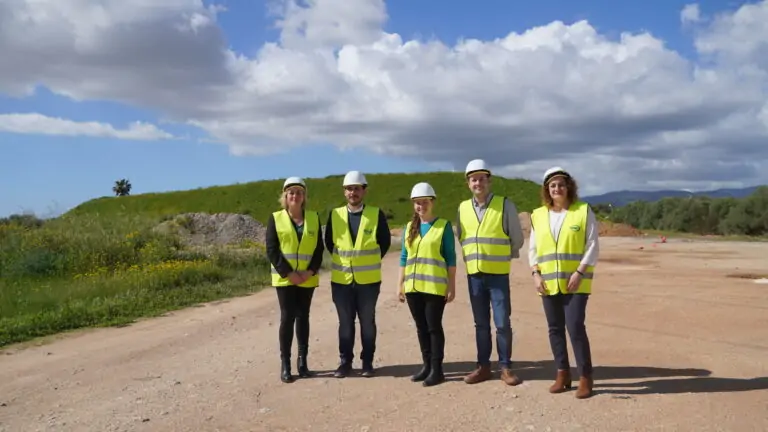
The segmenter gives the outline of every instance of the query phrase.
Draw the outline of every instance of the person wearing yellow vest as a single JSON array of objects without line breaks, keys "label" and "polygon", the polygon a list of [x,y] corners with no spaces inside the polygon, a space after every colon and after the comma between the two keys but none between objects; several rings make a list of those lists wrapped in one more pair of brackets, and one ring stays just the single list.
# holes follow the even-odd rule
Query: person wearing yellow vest
[{"label": "person wearing yellow vest", "polygon": [[455,282],[456,260],[454,234],[450,222],[433,214],[433,209],[436,193],[429,183],[418,183],[412,189],[411,194],[414,210],[412,220],[406,225],[402,238],[402,248],[397,292],[399,301],[407,303],[416,327],[418,340],[422,355],[423,367],[410,379],[415,382],[422,381],[422,385],[426,387],[442,383],[445,379],[443,368],[445,337],[442,322],[445,306],[455,298]]},{"label": "person wearing yellow vest", "polygon": [[541,191],[543,205],[532,212],[529,245],[529,262],[531,266],[534,286],[541,297],[548,326],[549,341],[557,369],[555,381],[549,389],[550,393],[561,393],[572,387],[566,339],[566,328],[570,336],[580,378],[575,397],[581,399],[591,397],[593,388],[591,349],[585,325],[586,307],[591,292],[594,270],[599,255],[598,227],[595,215],[587,203],[579,200],[577,184],[571,175],[561,167],[553,167],[545,172]]},{"label": "person wearing yellow vest", "polygon": [[266,252],[271,265],[271,280],[277,294],[280,310],[279,343],[282,366],[281,373],[281,381],[288,383],[294,380],[291,370],[291,353],[294,334],[294,324],[298,348],[297,369],[300,377],[305,378],[312,376],[307,364],[310,326],[309,319],[310,308],[315,289],[319,284],[319,270],[322,263],[324,250],[321,235],[318,213],[306,209],[306,184],[301,177],[290,177],[285,180],[280,200],[282,209],[271,214],[268,221],[266,235]]},{"label": "person wearing yellow vest", "polygon": [[465,383],[473,384],[488,380],[492,377],[490,357],[492,350],[491,327],[491,309],[496,330],[496,345],[502,382],[513,387],[523,382],[512,370],[512,351],[513,335],[511,326],[510,271],[510,261],[519,257],[519,250],[523,245],[524,239],[515,204],[508,198],[491,193],[491,171],[483,159],[469,161],[465,171],[468,187],[474,196],[459,205],[457,233],[466,267],[469,293],[475,326],[475,336],[477,352],[477,368],[464,378]]},{"label": "person wearing yellow vest", "polygon": [[381,283],[381,264],[383,256],[390,250],[391,236],[386,218],[382,210],[376,207],[364,204],[364,198],[368,190],[368,185],[364,175],[358,171],[349,171],[343,179],[343,187],[347,205],[331,210],[325,228],[325,246],[331,254],[331,280],[332,298],[336,308],[339,321],[338,334],[339,341],[340,363],[334,374],[336,378],[344,378],[352,371],[352,367],[355,332],[355,317],[360,321],[362,376],[369,377],[374,375],[373,361],[375,352],[377,331],[375,314]]}]

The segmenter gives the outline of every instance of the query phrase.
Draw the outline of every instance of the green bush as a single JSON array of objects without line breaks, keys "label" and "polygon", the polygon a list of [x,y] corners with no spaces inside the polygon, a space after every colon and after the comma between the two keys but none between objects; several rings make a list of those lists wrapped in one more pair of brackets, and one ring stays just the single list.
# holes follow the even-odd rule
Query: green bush
[{"label": "green bush", "polygon": [[602,206],[602,215],[613,221],[628,224],[640,229],[689,233],[707,235],[725,235],[764,236],[768,235],[768,185],[759,188],[749,196],[741,199],[731,198],[718,198],[714,199],[705,197],[677,198],[666,198],[655,202],[637,201],[608,211]]}]

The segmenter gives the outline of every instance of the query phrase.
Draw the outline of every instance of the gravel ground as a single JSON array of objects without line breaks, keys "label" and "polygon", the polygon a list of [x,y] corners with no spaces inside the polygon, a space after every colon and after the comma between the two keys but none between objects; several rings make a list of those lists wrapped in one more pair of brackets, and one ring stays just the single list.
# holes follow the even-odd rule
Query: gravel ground
[{"label": "gravel ground", "polygon": [[9,347],[0,354],[0,430],[5,431],[436,431],[763,431],[768,430],[768,301],[766,286],[727,274],[764,273],[768,244],[672,241],[664,245],[640,238],[604,238],[598,279],[587,319],[593,348],[597,394],[589,400],[576,400],[571,392],[552,396],[545,391],[554,375],[541,305],[530,284],[525,261],[513,262],[513,325],[515,330],[514,359],[524,383],[512,389],[497,379],[472,386],[463,383],[460,378],[473,367],[475,355],[474,332],[462,266],[459,270],[458,299],[446,309],[448,383],[427,389],[409,381],[419,357],[416,336],[407,307],[395,301],[393,281],[396,276],[397,254],[392,252],[385,260],[385,282],[378,309],[378,376],[369,379],[356,376],[341,380],[328,376],[337,364],[336,317],[325,273],[313,304],[310,365],[320,376],[287,384],[280,383],[277,344],[278,308],[272,289],[248,297],[191,308],[125,327],[77,332],[38,346]]}]

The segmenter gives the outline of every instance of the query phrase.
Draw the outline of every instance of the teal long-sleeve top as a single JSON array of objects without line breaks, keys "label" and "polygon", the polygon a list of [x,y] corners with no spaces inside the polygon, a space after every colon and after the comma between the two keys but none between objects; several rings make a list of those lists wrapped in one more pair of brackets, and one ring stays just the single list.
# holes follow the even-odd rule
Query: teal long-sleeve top
[{"label": "teal long-sleeve top", "polygon": [[[455,236],[450,222],[447,222],[445,227],[441,249],[441,254],[449,267],[456,266]],[[407,250],[405,246],[405,240],[407,236],[407,232],[404,226],[401,244],[401,249],[400,266],[405,268],[407,260]],[[421,223],[420,228],[421,237],[425,236],[428,231],[437,219],[436,219],[428,223]]]}]

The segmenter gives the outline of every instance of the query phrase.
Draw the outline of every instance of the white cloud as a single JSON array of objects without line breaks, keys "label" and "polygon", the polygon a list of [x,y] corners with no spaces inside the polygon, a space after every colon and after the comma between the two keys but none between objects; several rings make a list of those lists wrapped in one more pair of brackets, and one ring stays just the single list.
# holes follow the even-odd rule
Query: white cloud
[{"label": "white cloud", "polygon": [[[339,46],[349,44],[367,44],[376,42],[383,34],[381,29],[387,20],[386,8],[383,0],[367,0],[352,2],[348,0],[307,0],[300,2],[296,0],[282,0],[272,10],[277,17],[277,27],[281,29],[281,45],[289,49],[321,48],[331,46]],[[307,4],[303,7],[300,3]]]},{"label": "white cloud", "polygon": [[680,14],[680,18],[683,23],[693,23],[701,21],[701,15],[699,5],[695,3],[685,5]]},{"label": "white cloud", "polygon": [[560,163],[578,173],[588,191],[675,184],[695,189],[723,184],[768,182],[765,110],[768,84],[768,0],[751,4],[704,21],[695,4],[682,9],[681,20],[696,21],[694,41],[701,60],[686,59],[650,33],[624,34],[616,41],[601,34],[585,20],[568,25],[559,21],[486,41],[467,39],[451,45],[438,41],[403,40],[401,36],[383,31],[387,16],[383,0],[279,0],[271,6],[281,32],[279,42],[264,45],[254,58],[230,51],[217,18],[222,8],[205,6],[201,0],[103,0],[97,3],[76,0],[3,0],[0,4],[0,92],[20,95],[40,84],[75,99],[108,99],[157,110],[166,118],[198,126],[239,154],[266,153],[327,141],[341,147],[357,147],[462,168],[469,159],[483,156],[505,172],[537,179],[546,167]]},{"label": "white cloud", "polygon": [[54,118],[35,113],[14,113],[10,114],[0,114],[0,132],[6,132],[22,134],[37,134],[57,136],[81,136],[111,138],[130,140],[156,140],[173,138],[173,136],[151,124],[139,122],[134,122],[126,129],[115,129],[112,125],[96,122],[77,122],[60,118]]}]

